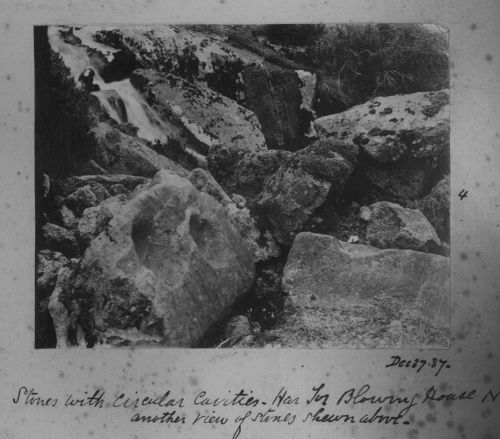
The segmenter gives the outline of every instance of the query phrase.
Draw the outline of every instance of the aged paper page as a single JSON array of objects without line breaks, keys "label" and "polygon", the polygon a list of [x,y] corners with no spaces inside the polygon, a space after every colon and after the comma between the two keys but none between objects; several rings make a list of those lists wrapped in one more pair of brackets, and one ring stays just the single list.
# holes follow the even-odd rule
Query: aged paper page
[{"label": "aged paper page", "polygon": [[390,2],[217,1],[51,2],[2,2],[0,65],[1,199],[2,301],[0,325],[1,435],[7,438],[162,438],[167,437],[262,438],[266,437],[357,438],[495,438],[500,428],[499,273],[497,259],[500,248],[499,197],[500,133],[496,121],[499,112],[500,8],[494,1]]}]

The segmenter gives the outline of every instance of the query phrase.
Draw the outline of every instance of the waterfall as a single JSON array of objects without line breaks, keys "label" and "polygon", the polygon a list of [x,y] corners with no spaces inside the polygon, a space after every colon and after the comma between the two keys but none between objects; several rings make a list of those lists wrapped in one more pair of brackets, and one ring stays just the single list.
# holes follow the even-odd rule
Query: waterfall
[{"label": "waterfall", "polygon": [[[157,117],[155,112],[145,101],[140,94],[132,85],[129,79],[107,83],[103,83],[96,82],[101,88],[101,90],[114,90],[124,103],[128,121],[139,128],[138,135],[148,140],[159,139],[165,141],[167,136],[168,130],[163,122]],[[117,122],[126,122],[127,120],[117,120]]]},{"label": "waterfall", "polygon": [[[138,136],[151,141],[158,139],[165,142],[170,130],[132,85],[129,79],[106,83],[100,76],[95,70],[94,83],[98,85],[101,91],[93,92],[112,119],[119,123],[130,122],[138,128]],[[60,33],[61,30],[65,31],[69,28],[62,26],[48,26],[48,37],[52,50],[61,55],[64,63],[70,70],[77,85],[81,74],[87,68],[92,68],[88,52],[89,47],[100,51],[109,61],[117,50],[94,41],[92,35],[95,30],[104,28],[91,28],[84,26],[74,30],[74,35],[80,39],[83,44],[72,44],[65,42]],[[112,99],[116,100],[116,95],[123,102],[125,109],[124,114]],[[112,97],[114,93],[104,93],[113,90],[116,94],[114,98]]]}]

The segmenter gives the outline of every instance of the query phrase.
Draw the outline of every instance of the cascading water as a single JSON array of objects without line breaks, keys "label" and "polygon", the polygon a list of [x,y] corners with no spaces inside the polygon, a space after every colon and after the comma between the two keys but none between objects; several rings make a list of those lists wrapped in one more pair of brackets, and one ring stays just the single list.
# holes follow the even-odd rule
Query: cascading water
[{"label": "cascading water", "polygon": [[107,83],[94,81],[100,86],[101,90],[114,90],[122,100],[125,105],[127,120],[116,120],[119,122],[129,122],[138,127],[138,135],[148,140],[152,141],[155,139],[166,140],[167,135],[167,131],[164,127],[164,123],[158,119],[155,113],[145,101],[136,89],[132,85],[129,79]]},{"label": "cascading water", "polygon": [[[151,141],[158,139],[165,142],[170,131],[165,123],[160,120],[155,113],[134,87],[128,79],[106,83],[94,68],[95,74],[93,82],[98,85],[101,91],[92,92],[97,98],[110,117],[119,123],[129,122],[137,127],[139,136]],[[74,29],[73,34],[81,40],[81,44],[72,44],[65,41],[60,31],[68,31],[67,27],[49,26],[48,31],[48,37],[52,50],[60,54],[65,64],[69,68],[76,83],[78,84],[80,75],[87,69],[92,67],[88,52],[88,47],[98,50],[110,61],[117,50],[94,41],[91,34],[99,28],[92,29],[86,26]],[[116,95],[124,103],[125,112],[119,111],[116,101]],[[113,100],[113,94],[104,92],[112,89],[116,94]]]}]

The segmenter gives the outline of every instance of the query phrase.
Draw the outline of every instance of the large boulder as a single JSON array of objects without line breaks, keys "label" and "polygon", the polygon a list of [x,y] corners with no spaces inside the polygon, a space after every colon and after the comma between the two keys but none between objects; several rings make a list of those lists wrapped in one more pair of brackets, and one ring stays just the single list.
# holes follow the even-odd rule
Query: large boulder
[{"label": "large boulder", "polygon": [[[92,85],[92,81],[94,76],[94,71],[97,72],[99,77],[106,82],[118,81],[127,78],[133,70],[140,65],[133,52],[127,47],[115,47],[115,50],[110,50],[104,46],[97,43],[90,38],[85,31],[81,34],[75,35],[75,30],[71,27],[60,27],[58,31],[60,37],[65,43],[76,46],[79,48],[85,48],[86,54],[92,68],[88,68],[83,72],[80,78],[85,83],[87,76],[89,81],[85,86]],[[95,89],[99,90],[99,86]],[[79,27],[78,31],[82,30]]]},{"label": "large boulder", "polygon": [[[447,348],[449,344],[449,329],[437,325],[408,308],[402,303],[387,296],[378,296],[360,303],[354,303],[339,299],[332,308],[314,307],[297,307],[291,303],[287,303],[283,314],[273,328],[264,332],[250,347],[295,348],[320,348],[324,349],[341,348],[355,348],[386,349]],[[245,345],[235,347],[248,347]]]},{"label": "large boulder", "polygon": [[191,81],[209,82],[210,86],[216,89],[223,89],[228,93],[230,98],[235,99],[237,76],[243,67],[255,61],[259,57],[244,50],[238,50],[237,54],[221,39],[210,33],[199,32],[182,26],[162,25],[142,26],[125,26],[112,29],[102,29],[94,32],[95,41],[117,49],[132,51],[136,58],[143,66],[167,73],[171,73]]},{"label": "large boulder", "polygon": [[189,178],[191,182],[197,189],[210,195],[225,207],[225,211],[231,223],[241,236],[245,245],[253,256],[255,262],[262,261],[279,255],[279,248],[269,232],[260,233],[255,220],[246,206],[246,200],[242,197],[238,195],[234,195],[234,200],[230,198],[209,172],[206,170],[197,168],[190,172]]},{"label": "large boulder", "polygon": [[389,248],[408,249],[412,250],[436,253],[441,253],[442,249],[441,242],[435,230],[420,210],[404,208],[397,204],[386,202],[378,202],[369,206],[368,224],[366,230],[366,239],[370,245],[381,249]]},{"label": "large boulder", "polygon": [[263,132],[269,147],[283,149],[290,148],[294,150],[300,147],[303,140],[303,135],[308,132],[313,116],[311,108],[315,85],[315,76],[306,72],[290,70],[266,62],[246,68],[242,71],[242,75],[245,93],[244,105],[254,111],[261,122]]},{"label": "large boulder", "polygon": [[442,256],[408,250],[382,250],[359,244],[348,244],[330,236],[305,232],[298,234],[291,249],[283,274],[282,285],[289,298],[282,321],[271,333],[277,338],[275,343],[287,346],[312,346],[325,347],[342,346],[397,347],[440,346],[446,345],[449,322],[449,259]]},{"label": "large boulder", "polygon": [[269,46],[257,48],[257,41],[253,46],[245,44],[244,30],[224,29],[222,34],[231,34],[223,37],[205,30],[166,25],[130,26],[108,30],[97,31],[94,36],[97,41],[115,48],[132,51],[142,66],[164,73],[168,73],[184,79],[194,84],[207,86],[218,93],[242,105],[256,114],[262,125],[262,130],[268,143],[272,148],[298,146],[308,131],[314,113],[312,109],[316,84],[316,74],[299,69],[300,65],[290,62],[280,66],[271,61],[285,61],[285,57],[280,57]]},{"label": "large boulder", "polygon": [[266,148],[265,138],[262,133],[260,124],[254,113],[239,105],[235,102],[207,88],[197,86],[181,78],[171,75],[161,74],[153,70],[140,69],[135,71],[131,77],[131,81],[134,87],[140,91],[151,106],[167,121],[183,128],[185,133],[189,134],[192,147],[198,154],[207,155],[214,145],[221,144],[231,148],[232,153],[242,154],[253,151]]},{"label": "large boulder", "polygon": [[107,207],[113,215],[101,233],[91,242],[84,255],[72,294],[65,298],[65,303],[78,302],[76,319],[85,331],[87,344],[119,345],[150,344],[187,347],[197,345],[208,329],[226,315],[229,309],[252,286],[254,271],[252,256],[243,243],[240,236],[230,223],[223,206],[212,197],[199,191],[186,179],[167,171],[160,171],[147,188],[137,190],[130,200],[117,201],[115,208]]},{"label": "large boulder", "polygon": [[362,167],[367,183],[373,185],[384,194],[390,195],[393,200],[403,199],[410,200],[423,196],[449,166],[449,133],[450,129],[449,114],[449,93],[447,89],[436,92],[425,92],[376,98],[341,113],[325,116],[314,121],[314,127],[320,137],[329,137],[359,146],[361,151]]},{"label": "large boulder", "polygon": [[339,142],[324,140],[315,143],[297,153],[282,165],[274,175],[267,180],[258,203],[263,208],[272,227],[274,235],[280,243],[290,245],[296,233],[300,232],[305,223],[309,220],[317,208],[321,206],[328,198],[330,202],[335,202],[342,192],[347,181],[354,169],[356,161],[357,147],[352,148]]},{"label": "large boulder", "polygon": [[122,80],[128,77],[134,69],[140,66],[135,57],[134,53],[127,48],[110,53],[111,52],[104,53],[100,50],[93,48],[88,48],[87,51],[91,66],[97,71],[100,77],[106,82],[110,82]]},{"label": "large boulder", "polygon": [[335,75],[330,76],[323,74],[318,75],[315,93],[314,108],[319,118],[320,117],[342,112],[356,104],[350,95],[343,91],[342,83],[340,83]]},{"label": "large boulder", "polygon": [[449,90],[442,90],[438,92],[423,92],[406,95],[400,95],[375,98],[365,103],[351,108],[344,112],[322,117],[314,121],[315,128],[321,137],[334,137],[357,145],[371,158],[381,163],[394,163],[404,156],[415,158],[428,157],[437,159],[449,153]]},{"label": "large boulder", "polygon": [[381,200],[385,200],[397,203],[406,206],[410,206],[427,192],[440,174],[439,170],[434,168],[424,161],[418,160],[401,161],[399,164],[380,166],[371,161],[365,159],[360,161],[360,164],[354,185],[356,191],[358,202],[365,204],[369,204]]},{"label": "large boulder", "polygon": [[322,235],[305,232],[297,235],[291,250],[284,270],[282,282],[284,290],[290,295],[294,304],[301,306],[311,306],[334,307],[337,299],[344,299],[354,302],[358,302],[378,296],[389,296],[394,300],[398,300],[419,311],[421,315],[440,325],[447,325],[449,321],[449,261],[447,257],[408,250],[382,249],[356,244],[348,244],[328,235]]},{"label": "large boulder", "polygon": [[293,156],[293,153],[283,150],[262,150],[251,152],[237,158],[231,158],[224,146],[218,146],[209,156],[209,160],[208,164],[211,171],[224,186],[228,192],[240,194],[250,200],[256,199],[263,189],[266,181],[272,175]]},{"label": "large boulder", "polygon": [[162,169],[166,169],[179,175],[187,175],[186,171],[181,167],[166,157],[157,153],[152,149],[141,139],[137,137],[127,135],[105,123],[101,122],[92,129],[96,142],[95,153],[95,161],[110,172],[118,174],[129,174],[134,176],[151,177],[157,172]]},{"label": "large boulder", "polygon": [[[261,232],[258,228],[255,220],[246,206],[246,200],[242,197],[235,195],[235,202],[230,198],[209,172],[206,170],[197,168],[190,172],[189,179],[197,189],[210,195],[225,207],[226,212],[231,223],[241,236],[245,245],[253,256],[255,262],[262,261],[279,255],[279,249],[271,234],[267,231]],[[238,202],[240,198],[242,202]]]}]

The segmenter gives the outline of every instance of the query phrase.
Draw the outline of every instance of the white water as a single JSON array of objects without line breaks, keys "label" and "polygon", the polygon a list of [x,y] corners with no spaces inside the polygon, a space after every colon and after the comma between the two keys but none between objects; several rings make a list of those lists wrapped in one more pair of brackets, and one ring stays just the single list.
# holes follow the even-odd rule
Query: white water
[{"label": "white water", "polygon": [[[97,71],[95,71],[94,82],[103,90],[115,90],[124,103],[128,121],[137,127],[139,136],[151,141],[157,139],[166,141],[169,130],[165,123],[161,121],[140,94],[132,85],[129,79],[105,83]],[[80,38],[85,46],[68,44],[59,36],[59,30],[67,30],[67,27],[57,26],[49,26],[48,31],[49,42],[53,50],[61,55],[64,63],[70,70],[77,85],[81,73],[87,68],[92,67],[87,52],[87,45],[100,51],[110,60],[115,49],[93,41],[92,33],[98,29],[83,27],[73,33]],[[94,94],[99,100],[110,116],[118,123],[126,122],[125,120],[121,120],[117,112],[101,93],[95,92]]]},{"label": "white water", "polygon": [[[98,98],[102,106],[109,116],[116,121],[122,121],[123,118],[120,115],[116,109],[104,95],[102,91],[98,91],[91,93],[94,95]],[[127,120],[128,122],[128,117]]]},{"label": "white water", "polygon": [[[162,121],[158,119],[155,113],[145,101],[140,94],[132,85],[129,79],[123,79],[125,80],[108,83],[94,81],[100,86],[101,90],[115,90],[125,104],[128,120],[132,124],[139,128],[138,135],[149,140],[159,139],[165,141],[167,136],[166,130]],[[117,122],[125,122],[123,121],[117,120]]]}]

